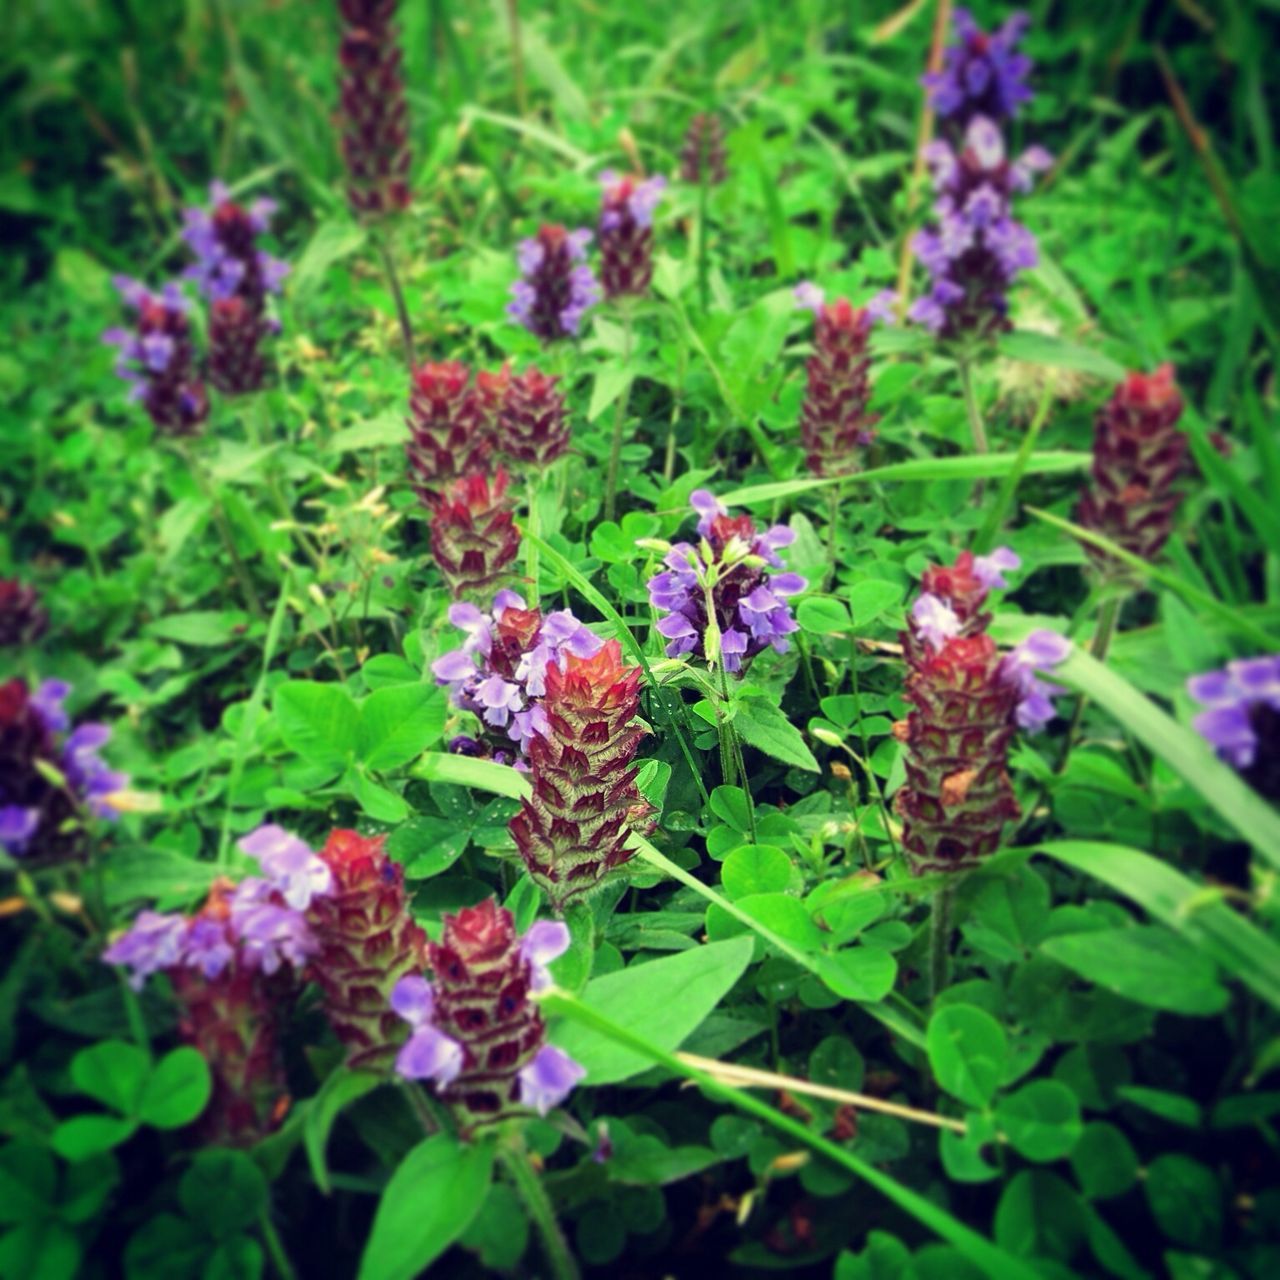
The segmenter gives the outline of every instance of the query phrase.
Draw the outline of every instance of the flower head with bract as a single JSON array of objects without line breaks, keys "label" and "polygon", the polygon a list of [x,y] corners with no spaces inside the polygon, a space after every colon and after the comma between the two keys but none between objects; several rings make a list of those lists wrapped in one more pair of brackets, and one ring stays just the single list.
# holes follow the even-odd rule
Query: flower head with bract
[{"label": "flower head with bract", "polygon": [[1193,719],[1194,728],[1214,749],[1220,758],[1236,769],[1258,791],[1274,802],[1280,802],[1280,654],[1230,661],[1224,668],[1196,675],[1187,682],[1187,691],[1204,708]]},{"label": "flower head with bract", "polygon": [[1011,118],[1034,96],[1026,81],[1034,64],[1016,47],[1031,22],[1025,13],[1014,13],[993,33],[982,32],[966,9],[956,9],[953,14],[954,42],[945,49],[942,69],[935,73],[927,73],[922,79],[931,106],[940,119],[963,130],[974,115],[983,115],[998,121]]},{"label": "flower head with bract", "polygon": [[606,297],[612,300],[626,295],[642,295],[648,290],[653,270],[653,215],[667,185],[666,178],[659,176],[643,179],[607,171],[601,175],[602,201],[598,227],[601,256],[601,276]]},{"label": "flower head with bract", "polygon": [[570,231],[559,225],[542,225],[535,236],[519,242],[516,255],[521,277],[513,284],[507,315],[546,342],[578,335],[584,313],[601,298],[600,287],[586,258],[586,250],[593,233],[586,228]]}]

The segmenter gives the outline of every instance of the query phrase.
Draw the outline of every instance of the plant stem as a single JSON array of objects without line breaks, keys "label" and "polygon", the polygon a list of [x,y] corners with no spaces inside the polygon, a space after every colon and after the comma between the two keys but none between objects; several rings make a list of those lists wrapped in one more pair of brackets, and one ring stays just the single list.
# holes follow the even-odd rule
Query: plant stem
[{"label": "plant stem", "polygon": [[[531,468],[526,478],[527,530],[536,538],[540,537],[539,486],[539,472]],[[526,538],[522,540],[525,553],[526,573],[530,583],[530,597],[534,608],[538,607],[540,596],[539,574],[540,568],[537,542]]]},{"label": "plant stem", "polygon": [[269,1210],[265,1208],[259,1213],[258,1226],[273,1266],[281,1280],[294,1280],[296,1275],[274,1225],[270,1219]]},{"label": "plant stem", "polygon": [[532,1164],[521,1138],[519,1147],[513,1143],[501,1145],[498,1150],[499,1161],[513,1184],[541,1239],[552,1277],[556,1280],[577,1280],[579,1272],[540,1176]]},{"label": "plant stem", "polygon": [[839,481],[828,490],[828,517],[826,569],[823,582],[835,582],[837,577],[835,556],[838,537],[839,516],[843,493],[843,481]]},{"label": "plant stem", "polygon": [[949,955],[952,930],[952,909],[958,879],[952,874],[935,893],[931,909],[928,963],[929,995],[931,1006],[948,983],[949,971]]},{"label": "plant stem", "polygon": [[[962,357],[958,362],[958,366],[966,410],[971,432],[974,454],[985,455],[989,453],[989,447],[985,426],[973,386],[972,371],[968,357]],[[979,478],[974,487],[974,505],[981,505],[985,488],[985,481]]]},{"label": "plant stem", "polygon": [[984,521],[973,544],[974,553],[981,554],[988,552],[998,536],[1000,528],[1014,501],[1018,487],[1047,418],[1052,399],[1052,384],[1047,383],[1035,414],[1020,446],[1012,469],[1003,481],[995,502]]},{"label": "plant stem", "polygon": [[[1101,603],[1093,637],[1090,646],[1091,655],[1100,662],[1105,660],[1113,638],[1124,601],[1123,596],[1112,596]],[[1065,772],[1078,732],[1088,699],[1082,694],[1077,700],[1067,732],[1063,753],[1056,771],[1060,775]]]},{"label": "plant stem", "polygon": [[521,27],[518,4],[518,0],[507,0],[507,10],[509,34],[512,52],[514,87],[518,115],[523,118],[528,114],[528,107],[525,77]]},{"label": "plant stem", "polygon": [[707,243],[707,220],[709,185],[708,164],[701,163],[699,169],[700,180],[698,214],[697,273],[700,309],[704,314],[708,311],[709,301],[709,279]]},{"label": "plant stem", "polygon": [[408,371],[412,376],[416,363],[413,333],[405,299],[392,253],[383,233],[379,231],[374,233],[374,237],[396,308]]},{"label": "plant stem", "polygon": [[[616,512],[616,494],[623,430],[630,397],[630,378],[625,382],[618,399],[608,463],[604,512],[605,520],[613,520]],[[631,299],[623,299],[621,305],[624,335],[623,360],[624,371],[629,370],[632,353],[633,337],[633,324]]]}]

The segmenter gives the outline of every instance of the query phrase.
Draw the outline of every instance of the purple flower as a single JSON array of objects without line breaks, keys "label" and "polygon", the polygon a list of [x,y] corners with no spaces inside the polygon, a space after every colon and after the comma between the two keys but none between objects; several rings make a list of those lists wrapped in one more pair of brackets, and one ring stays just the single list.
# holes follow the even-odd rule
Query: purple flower
[{"label": "purple flower", "polygon": [[531,1062],[518,1071],[519,1101],[544,1116],[563,1101],[586,1073],[585,1069],[554,1045],[544,1044]]},{"label": "purple flower", "polygon": [[1008,586],[1003,576],[1004,570],[1014,570],[1020,567],[1022,561],[1009,547],[999,547],[988,555],[975,557],[973,563],[973,574],[989,589],[1004,589]]},{"label": "purple flower", "polygon": [[949,603],[932,593],[924,592],[918,596],[912,607],[911,616],[918,628],[920,634],[935,651],[941,650],[947,641],[959,635],[962,629],[961,620]]},{"label": "purple flower", "polygon": [[1028,732],[1037,732],[1057,714],[1051,698],[1066,692],[1063,688],[1038,678],[1040,674],[1064,661],[1071,651],[1071,641],[1055,632],[1041,629],[1033,632],[1003,659],[1001,671],[1004,677],[1017,685],[1020,695],[1015,717],[1018,725]]},{"label": "purple flower", "polygon": [[289,907],[266,902],[240,912],[236,921],[242,955],[251,968],[260,968],[267,975],[273,974],[286,962],[300,970],[320,948],[303,914]]},{"label": "purple flower", "polygon": [[601,298],[600,287],[586,259],[586,249],[592,238],[592,232],[584,228],[570,232],[560,225],[543,225],[534,238],[525,239],[518,244],[516,254],[521,277],[513,283],[507,315],[545,341],[577,335],[584,313]]},{"label": "purple flower", "polygon": [[1280,712],[1280,655],[1230,661],[1224,669],[1201,674],[1188,679],[1187,688],[1191,696],[1206,708],[1193,719],[1193,727],[1212,746],[1221,758],[1242,771],[1252,770],[1259,762],[1262,746],[1268,746]]},{"label": "purple flower", "polygon": [[0,847],[13,856],[21,856],[26,850],[39,825],[39,812],[36,808],[13,804],[0,805]]},{"label": "purple flower", "polygon": [[432,985],[419,975],[406,975],[397,982],[391,993],[391,1007],[396,1014],[410,1024],[414,1031],[397,1056],[396,1069],[400,1075],[410,1079],[432,1079],[442,1088],[456,1079],[465,1063],[461,1044],[434,1027],[431,1022],[434,1011],[434,995]]},{"label": "purple flower", "polygon": [[940,118],[964,124],[972,114],[982,113],[1001,119],[1013,117],[1033,95],[1026,82],[1033,63],[1015,48],[1029,24],[1029,18],[1020,12],[1010,16],[1000,28],[988,35],[977,27],[967,10],[957,9],[952,16],[956,41],[946,49],[942,69],[922,77],[931,105]]},{"label": "purple flower", "polygon": [[820,314],[825,303],[825,292],[812,281],[804,281],[797,285],[793,292],[798,307],[812,311],[815,315]]},{"label": "purple flower", "polygon": [[530,965],[530,990],[537,993],[552,986],[549,964],[567,951],[570,944],[570,933],[563,921],[535,921],[520,943],[520,954]]},{"label": "purple flower", "polygon": [[47,679],[40,684],[35,693],[31,695],[30,701],[48,731],[54,734],[65,732],[69,726],[69,718],[63,705],[72,688],[67,682],[56,679]]},{"label": "purple flower", "polygon": [[150,974],[177,965],[181,960],[189,922],[186,917],[176,914],[162,914],[151,911],[141,911],[127,931],[118,937],[103,953],[103,960],[108,963],[128,967],[131,971],[128,984],[136,991],[141,989]]},{"label": "purple flower", "polygon": [[215,180],[209,187],[210,209],[192,205],[183,211],[184,226],[181,234],[197,261],[186,272],[209,301],[225,300],[238,295],[250,297],[258,310],[264,294],[279,292],[282,280],[288,274],[289,265],[256,248],[255,237],[267,231],[276,206],[274,201],[262,199],[253,202],[247,209],[233,202],[226,184]]},{"label": "purple flower", "polygon": [[184,965],[199,970],[207,980],[216,979],[234,959],[235,948],[224,923],[209,917],[198,916],[190,922],[186,935],[181,958]]},{"label": "purple flower", "polygon": [[314,897],[325,896],[332,891],[332,874],[327,864],[302,841],[276,825],[272,824],[260,827],[238,843],[244,852],[257,859],[268,881],[281,895],[288,906],[298,911],[305,911]]}]

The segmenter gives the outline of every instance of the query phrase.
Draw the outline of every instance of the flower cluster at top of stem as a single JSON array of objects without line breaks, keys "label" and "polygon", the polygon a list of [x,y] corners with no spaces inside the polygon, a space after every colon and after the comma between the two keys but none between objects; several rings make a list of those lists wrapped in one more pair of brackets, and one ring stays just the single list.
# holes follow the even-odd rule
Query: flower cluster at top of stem
[{"label": "flower cluster at top of stem", "polygon": [[452,748],[470,754],[491,755],[496,762],[522,765],[532,737],[547,730],[547,720],[540,702],[547,691],[548,672],[569,654],[589,658],[600,650],[602,642],[567,609],[544,615],[512,590],[498,591],[489,614],[466,602],[452,605],[448,619],[467,634],[463,645],[437,659],[431,667],[438,682],[449,687],[453,704],[480,717],[484,741],[461,739]]},{"label": "flower cluster at top of stem", "polygon": [[749,516],[730,518],[725,507],[706,489],[692,493],[690,502],[698,516],[698,545],[680,541],[669,548],[663,558],[666,568],[648,581],[649,602],[665,615],[657,624],[657,630],[667,641],[665,651],[669,657],[691,654],[736,674],[748,660],[771,645],[779,654],[789,649],[789,635],[798,629],[788,599],[806,589],[807,583],[800,575],[785,571],[777,551],[794,541],[795,533],[781,524],[760,533]]},{"label": "flower cluster at top of stem", "polygon": [[647,292],[653,272],[653,215],[667,184],[663,176],[641,179],[607,171],[600,176],[603,189],[598,229],[601,258],[601,277],[606,297],[611,300],[630,295],[641,295]]},{"label": "flower cluster at top of stem", "polygon": [[431,551],[453,598],[464,601],[475,598],[490,599],[507,575],[519,552],[519,535],[514,525],[513,506],[508,492],[509,476],[500,466],[491,478],[479,472],[455,480],[431,504],[430,531]]},{"label": "flower cluster at top of stem", "polygon": [[1035,237],[1011,215],[1012,194],[1031,190],[1035,174],[1051,167],[1052,159],[1042,146],[1029,147],[1016,161],[1009,160],[1002,125],[1032,96],[1024,81],[1031,63],[1013,47],[1026,25],[1025,17],[1011,18],[997,34],[985,35],[963,9],[955,14],[956,44],[947,50],[945,69],[924,79],[930,102],[942,120],[944,136],[928,144],[924,153],[935,189],[934,224],[917,233],[912,247],[930,276],[930,289],[910,306],[908,317],[948,340],[981,341],[1008,327],[1008,291],[1018,273],[1037,264]]},{"label": "flower cluster at top of stem", "polygon": [[0,685],[0,849],[12,856],[36,859],[61,859],[75,854],[80,847],[84,813],[109,820],[118,816],[113,802],[128,784],[127,776],[108,767],[98,753],[111,737],[111,729],[100,723],[84,723],[73,727],[63,705],[72,688],[65,681],[45,680],[33,694],[24,680],[16,677]]},{"label": "flower cluster at top of stem", "polygon": [[261,343],[266,333],[279,331],[278,320],[267,312],[268,295],[279,292],[289,266],[258,247],[258,237],[267,231],[276,206],[273,200],[259,198],[246,207],[231,199],[227,185],[217,181],[210,186],[211,208],[191,207],[184,211],[183,238],[197,259],[187,272],[209,303],[209,381],[226,395],[244,394],[261,388],[265,373]]},{"label": "flower cluster at top of stem", "polygon": [[808,467],[818,476],[850,475],[859,469],[859,448],[872,442],[879,415],[868,412],[869,390],[867,341],[875,318],[883,313],[884,299],[878,299],[879,307],[853,308],[846,298],[827,304],[822,289],[806,281],[794,290],[798,305],[815,313],[814,351],[807,363],[807,386],[800,419],[801,435]]},{"label": "flower cluster at top of stem", "polygon": [[113,282],[127,307],[136,312],[133,330],[113,326],[101,335],[104,342],[119,349],[114,372],[130,386],[130,398],[139,400],[157,428],[169,435],[182,436],[194,434],[209,415],[207,391],[193,368],[193,353],[188,315],[191,306],[175,282],[167,283],[159,293],[154,293],[141,283],[126,276],[115,276]]},{"label": "flower cluster at top of stem", "polygon": [[343,26],[339,52],[341,69],[340,104],[342,123],[341,148],[348,175],[347,196],[353,212],[370,219],[406,208],[411,198],[409,183],[408,111],[401,70],[402,56],[393,22],[397,0],[337,0]]},{"label": "flower cluster at top of stem", "polygon": [[145,911],[102,953],[105,962],[130,969],[130,985],[139,990],[149,976],[160,971],[169,977],[179,1008],[179,1032],[208,1062],[215,1087],[200,1126],[212,1139],[235,1142],[251,1142],[278,1124],[287,1098],[279,1044],[279,1026],[298,989],[305,965],[320,952],[320,943],[307,920],[308,907],[334,887],[331,869],[304,844],[276,826],[265,826],[241,841],[241,848],[259,861],[263,875],[246,877],[237,884],[223,878],[215,882],[203,907],[192,916]]},{"label": "flower cluster at top of stem", "polygon": [[586,261],[586,251],[593,234],[586,228],[570,231],[560,225],[542,225],[535,236],[521,241],[516,249],[520,275],[512,287],[512,295],[506,311],[509,316],[546,342],[578,334],[583,316],[588,308],[600,299],[600,289],[590,265]]},{"label": "flower cluster at top of stem", "polygon": [[718,116],[712,113],[697,113],[690,120],[679,154],[679,176],[682,181],[692,184],[699,184],[705,179],[708,185],[718,185],[727,179],[726,155],[723,124]]},{"label": "flower cluster at top of stem", "polygon": [[1223,760],[1232,765],[1259,793],[1280,804],[1280,654],[1228,662],[1225,668],[1193,676],[1186,684],[1189,694],[1206,709],[1197,714],[1192,724]]},{"label": "flower cluster at top of stem", "polygon": [[1020,565],[1012,551],[1002,548],[983,558],[964,551],[950,569],[932,565],[922,576],[922,592],[911,608],[907,629],[901,635],[907,669],[904,694],[914,710],[893,731],[905,747],[906,780],[894,803],[904,822],[903,847],[914,872],[963,870],[997,850],[1004,824],[1020,814],[1006,770],[1008,745],[1018,726],[1035,731],[1054,715],[1051,697],[1062,690],[1041,680],[1038,673],[1067,657],[1069,642],[1053,633],[1040,630],[1003,657],[986,631],[991,615],[983,610],[989,591],[1006,586],[1003,573]]},{"label": "flower cluster at top of stem", "polygon": [[644,835],[650,828],[651,807],[637,789],[634,756],[647,730],[638,723],[640,668],[623,666],[619,642],[608,641],[590,658],[567,653],[562,661],[547,665],[540,710],[541,728],[529,739],[528,752],[531,792],[510,824],[510,831],[532,880],[542,889],[557,912],[599,890],[608,874],[635,855],[626,842],[633,831]]},{"label": "flower cluster at top of stem", "polygon": [[34,588],[16,579],[0,579],[0,648],[30,645],[43,636],[48,626],[48,614],[40,602],[38,594]]},{"label": "flower cluster at top of stem", "polygon": [[416,491],[427,505],[452,481],[486,469],[494,449],[498,417],[509,379],[506,368],[497,373],[479,372],[473,385],[470,367],[458,361],[425,362],[414,369],[410,393],[409,439],[405,447]]},{"label": "flower cluster at top of stem", "polygon": [[[1177,425],[1184,405],[1170,364],[1163,364],[1152,374],[1130,373],[1095,417],[1091,482],[1077,506],[1076,518],[1081,525],[1106,537],[1134,555],[1149,561],[1160,552],[1172,533],[1172,518],[1183,497],[1175,485],[1185,466],[1188,441]],[[1085,547],[1095,565],[1107,575],[1122,578],[1130,577],[1128,569],[1101,549]]]},{"label": "flower cluster at top of stem", "polygon": [[400,978],[392,992],[392,1008],[411,1027],[411,1035],[397,1056],[396,1071],[408,1079],[433,1081],[437,1094],[452,1108],[464,1130],[532,1110],[544,1115],[560,1104],[586,1072],[547,1040],[546,1027],[532,995],[552,984],[547,965],[569,947],[569,931],[561,922],[537,921],[521,939],[511,913],[492,898],[445,917],[442,939],[427,943],[432,981],[416,974]]}]

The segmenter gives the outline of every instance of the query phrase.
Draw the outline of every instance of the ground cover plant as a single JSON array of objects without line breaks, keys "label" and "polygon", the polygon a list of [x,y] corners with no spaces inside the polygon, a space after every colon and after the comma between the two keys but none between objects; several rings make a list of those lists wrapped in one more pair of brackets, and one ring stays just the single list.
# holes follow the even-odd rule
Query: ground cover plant
[{"label": "ground cover plant", "polygon": [[5,342],[0,365],[0,1278],[755,1275],[782,1270],[843,1280],[1102,1276],[1224,1280],[1280,1274],[1280,815],[1280,452],[1276,416],[1275,4],[892,3],[460,4],[450,0],[49,0],[10,6],[0,156]]}]

